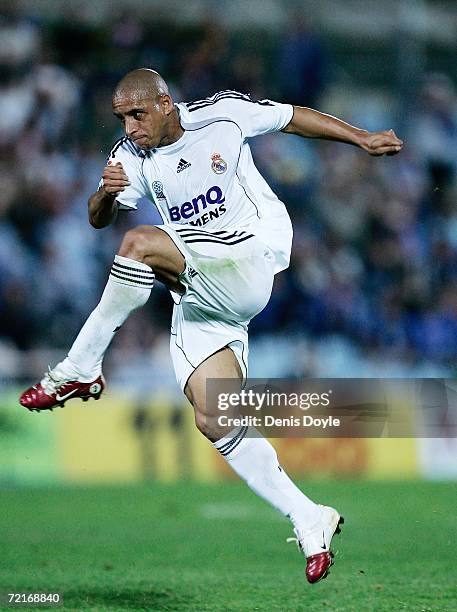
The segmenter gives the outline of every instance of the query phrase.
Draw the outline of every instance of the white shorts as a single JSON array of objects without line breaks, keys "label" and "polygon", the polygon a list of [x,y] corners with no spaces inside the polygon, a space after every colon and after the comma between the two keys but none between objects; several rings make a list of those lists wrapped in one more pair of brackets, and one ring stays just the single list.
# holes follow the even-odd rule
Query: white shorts
[{"label": "white shorts", "polygon": [[248,322],[265,307],[269,300],[273,284],[275,258],[271,249],[249,231],[237,230],[205,230],[174,224],[156,226],[167,233],[185,258],[186,266],[179,279],[186,288],[186,293],[182,296],[173,295],[175,302],[172,321],[170,344],[171,355],[177,380],[183,390],[191,374],[207,358],[225,346],[230,346],[238,360],[244,379],[247,375],[248,343]]}]

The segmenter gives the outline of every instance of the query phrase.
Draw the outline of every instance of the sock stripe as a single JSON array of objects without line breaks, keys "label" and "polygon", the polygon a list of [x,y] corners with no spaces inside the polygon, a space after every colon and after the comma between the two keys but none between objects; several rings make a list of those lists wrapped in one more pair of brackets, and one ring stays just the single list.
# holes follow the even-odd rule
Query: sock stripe
[{"label": "sock stripe", "polygon": [[147,277],[154,277],[154,273],[152,270],[148,271],[139,268],[128,266],[114,262],[112,267],[116,269],[117,269],[118,272],[122,272],[122,274],[124,270],[129,270],[127,271],[138,273],[136,274],[141,275]]},{"label": "sock stripe", "polygon": [[235,441],[242,432],[244,426],[240,426],[236,434],[221,446],[216,446],[216,447],[219,451],[223,451]]},{"label": "sock stripe", "polygon": [[233,452],[235,449],[241,442],[244,438],[247,432],[248,427],[245,427],[245,428],[241,436],[238,437],[235,444],[233,444],[230,448],[225,451],[221,453],[223,456],[226,456]]},{"label": "sock stripe", "polygon": [[127,277],[136,278],[145,281],[153,282],[155,278],[155,277],[154,273],[151,277],[142,276],[138,274],[134,273],[126,272],[122,270],[118,270],[113,266],[111,270],[111,272],[115,272],[119,275]]},{"label": "sock stripe", "polygon": [[[154,278],[153,278],[146,282],[130,278],[128,277],[131,276],[135,276],[133,275],[128,275],[124,273],[122,274],[117,274],[115,271],[111,270],[110,275],[120,279],[129,284],[136,285],[140,285],[145,286],[149,288],[152,288],[154,283]],[[139,278],[145,278],[143,277],[136,277]]]},{"label": "sock stripe", "polygon": [[232,452],[241,442],[244,438],[247,432],[248,428],[249,427],[245,426],[241,430],[238,435],[231,439],[228,443],[217,449],[221,454],[222,456],[226,456]]}]

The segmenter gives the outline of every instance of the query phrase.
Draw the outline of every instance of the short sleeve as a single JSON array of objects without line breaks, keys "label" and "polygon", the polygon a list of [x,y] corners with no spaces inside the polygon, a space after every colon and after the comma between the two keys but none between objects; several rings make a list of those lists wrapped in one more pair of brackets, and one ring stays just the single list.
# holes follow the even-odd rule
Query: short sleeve
[{"label": "short sleeve", "polygon": [[239,126],[245,138],[282,130],[291,121],[293,114],[293,106],[289,104],[283,104],[266,99],[262,100],[252,100],[249,95],[233,91],[216,93],[213,97],[183,105],[186,111],[184,121],[191,123],[218,119],[218,117],[231,119]]},{"label": "short sleeve", "polygon": [[[108,157],[107,161],[114,165],[119,161],[122,165],[124,170],[131,184],[124,189],[116,198],[119,209],[130,210],[136,210],[138,201],[149,194],[142,170],[142,160],[134,146],[128,138],[124,137],[117,141],[112,148]],[[103,179],[101,179],[98,186],[99,190],[103,184]]]}]

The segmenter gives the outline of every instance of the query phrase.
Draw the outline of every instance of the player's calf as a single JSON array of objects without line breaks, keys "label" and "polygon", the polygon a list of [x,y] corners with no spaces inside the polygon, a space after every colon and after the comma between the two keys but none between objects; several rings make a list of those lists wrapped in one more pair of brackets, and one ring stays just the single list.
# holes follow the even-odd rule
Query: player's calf
[{"label": "player's calf", "polygon": [[230,347],[224,347],[209,357],[202,363],[198,367],[189,378],[185,391],[186,396],[194,408],[195,422],[197,428],[204,436],[212,442],[222,439],[232,428],[221,425],[219,421],[220,415],[217,405],[213,405],[206,401],[207,381],[213,379],[229,378],[238,382],[240,389],[243,377],[238,361]]}]

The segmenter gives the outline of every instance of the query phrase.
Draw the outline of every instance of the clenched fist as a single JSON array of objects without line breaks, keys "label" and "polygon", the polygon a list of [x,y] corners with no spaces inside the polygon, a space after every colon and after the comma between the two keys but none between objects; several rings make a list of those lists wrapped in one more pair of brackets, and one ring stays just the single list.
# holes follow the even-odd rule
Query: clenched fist
[{"label": "clenched fist", "polygon": [[103,188],[106,193],[112,196],[117,196],[120,192],[124,191],[125,187],[131,185],[121,163],[119,161],[114,165],[108,162],[103,171],[102,180],[103,178]]},{"label": "clenched fist", "polygon": [[401,151],[404,142],[396,136],[395,132],[392,129],[390,130],[375,132],[369,132],[361,138],[360,146],[372,156],[394,155]]}]

